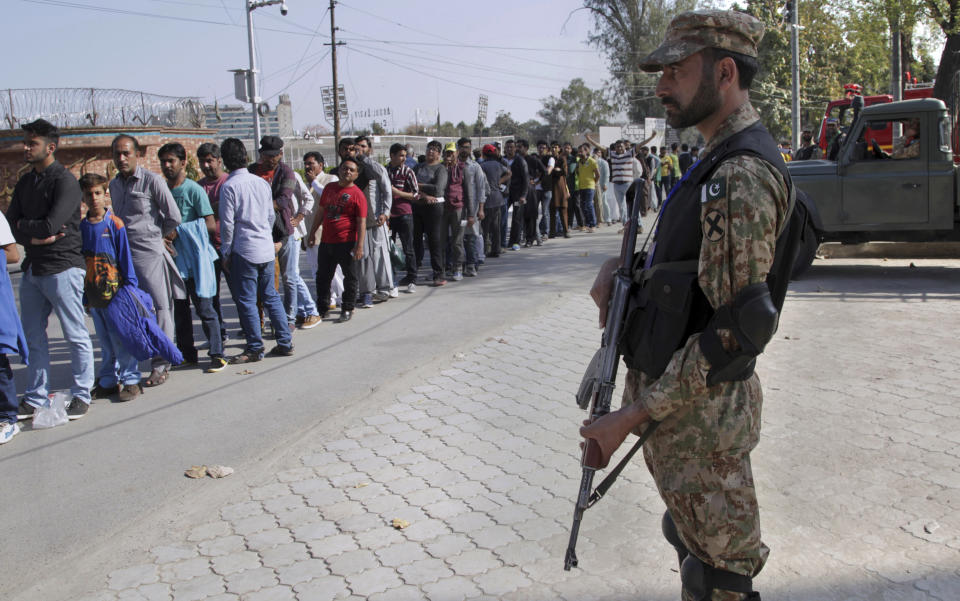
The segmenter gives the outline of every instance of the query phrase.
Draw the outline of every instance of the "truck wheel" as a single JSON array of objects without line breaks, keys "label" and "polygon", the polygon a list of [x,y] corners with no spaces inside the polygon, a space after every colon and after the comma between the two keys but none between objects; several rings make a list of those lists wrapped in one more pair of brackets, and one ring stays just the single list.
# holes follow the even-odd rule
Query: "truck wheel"
[{"label": "truck wheel", "polygon": [[797,252],[791,275],[791,279],[798,279],[812,265],[819,247],[819,236],[814,227],[808,223],[805,227]]}]

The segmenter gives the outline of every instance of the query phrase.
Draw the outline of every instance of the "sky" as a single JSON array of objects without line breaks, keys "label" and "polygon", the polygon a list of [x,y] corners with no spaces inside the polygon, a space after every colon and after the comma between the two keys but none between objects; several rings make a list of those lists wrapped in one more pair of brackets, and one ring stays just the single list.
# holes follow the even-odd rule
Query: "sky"
[{"label": "sky", "polygon": [[[499,0],[438,2],[434,0],[347,0],[338,2],[334,13],[338,32],[338,80],[345,88],[349,112],[389,110],[388,129],[400,129],[415,121],[418,108],[423,122],[435,122],[437,109],[443,121],[475,123],[480,93],[489,97],[487,124],[502,110],[520,122],[537,117],[544,98],[558,94],[574,78],[581,77],[591,88],[600,88],[610,78],[604,56],[584,43],[593,21],[578,0]],[[4,61],[4,88],[117,88],[170,96],[198,97],[206,102],[235,105],[232,69],[249,68],[245,0],[5,0],[5,46],[23,58]],[[332,84],[329,1],[325,0],[287,0],[288,15],[282,16],[278,5],[253,10],[262,95],[273,108],[280,93],[290,94],[296,130],[316,123],[333,129],[323,116],[320,89]],[[370,118],[355,117],[357,127],[369,127]]]}]

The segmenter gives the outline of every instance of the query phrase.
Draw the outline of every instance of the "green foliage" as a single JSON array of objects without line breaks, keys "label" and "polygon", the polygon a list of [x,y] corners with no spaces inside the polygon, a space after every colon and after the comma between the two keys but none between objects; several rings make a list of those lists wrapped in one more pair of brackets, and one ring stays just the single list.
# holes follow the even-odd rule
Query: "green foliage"
[{"label": "green foliage", "polygon": [[575,78],[560,93],[559,97],[551,96],[543,101],[544,108],[537,113],[545,121],[547,137],[557,140],[569,140],[575,135],[589,130],[594,132],[598,126],[607,124],[614,112],[613,108],[604,96],[603,92],[590,89],[581,78]]},{"label": "green foliage", "polygon": [[657,75],[641,72],[637,66],[638,61],[655,49],[663,38],[670,20],[678,13],[696,8],[698,4],[697,0],[584,0],[584,7],[593,15],[595,30],[587,35],[587,41],[606,55],[610,61],[609,67],[617,94],[617,108],[624,108],[633,122],[641,122],[644,117],[664,115],[661,104],[654,96]]},{"label": "green foliage", "polygon": [[382,125],[382,124],[374,120],[371,124],[371,131],[373,135],[382,135],[386,134],[386,131]]},{"label": "green foliage", "polygon": [[202,177],[197,160],[194,154],[188,153],[185,168],[185,173],[186,177],[197,182]]}]

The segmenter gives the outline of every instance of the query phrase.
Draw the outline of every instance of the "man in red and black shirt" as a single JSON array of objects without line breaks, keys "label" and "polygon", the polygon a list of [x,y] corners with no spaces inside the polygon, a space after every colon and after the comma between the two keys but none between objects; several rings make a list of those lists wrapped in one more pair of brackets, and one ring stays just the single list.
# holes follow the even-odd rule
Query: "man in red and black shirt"
[{"label": "man in red and black shirt", "polygon": [[367,203],[365,196],[354,183],[359,173],[359,164],[355,158],[343,157],[339,167],[339,181],[326,185],[317,206],[317,212],[308,240],[309,247],[317,245],[317,231],[321,225],[323,229],[318,252],[318,269],[316,277],[318,307],[324,318],[330,303],[330,286],[338,264],[344,275],[344,290],[342,298],[342,309],[339,322],[350,321],[354,309],[358,290],[358,261],[362,259],[366,229]]}]

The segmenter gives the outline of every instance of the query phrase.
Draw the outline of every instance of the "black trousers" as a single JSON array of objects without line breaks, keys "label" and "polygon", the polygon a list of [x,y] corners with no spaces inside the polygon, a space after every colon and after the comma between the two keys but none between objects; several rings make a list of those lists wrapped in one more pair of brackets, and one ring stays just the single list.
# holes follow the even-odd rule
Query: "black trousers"
[{"label": "black trousers", "polygon": [[501,214],[501,207],[495,207],[484,211],[484,218],[481,225],[484,237],[485,253],[486,256],[498,256],[501,252],[501,230],[500,226]]},{"label": "black trousers", "polygon": [[392,233],[394,239],[399,238],[404,252],[406,276],[398,282],[398,286],[404,286],[416,282],[417,272],[417,264],[416,255],[414,247],[414,218],[412,214],[390,217],[390,226]]},{"label": "black trousers", "polygon": [[426,234],[428,247],[430,254],[430,261],[434,279],[442,278],[444,271],[444,263],[443,242],[441,231],[444,207],[443,203],[432,204],[414,205],[413,210],[413,221],[414,225],[413,240],[416,257],[416,263],[418,267],[422,264],[424,252],[423,237]]},{"label": "black trousers", "polygon": [[[201,321],[203,331],[210,342],[210,356],[222,356],[222,339],[220,329],[220,321],[214,309],[212,299],[199,297],[196,291],[195,281],[191,278],[184,281],[188,295],[188,299],[174,299],[175,342],[187,362],[196,362],[198,358],[198,353],[195,346],[192,315],[190,307],[191,300]],[[217,339],[217,343],[213,343],[213,337]]]},{"label": "black trousers", "polygon": [[341,268],[344,278],[341,305],[343,311],[354,311],[359,286],[358,279],[358,262],[351,256],[357,242],[345,242],[343,243],[320,243],[318,249],[318,269],[316,274],[317,300],[318,311],[325,316],[329,306],[331,295],[330,289],[338,264]]},{"label": "black trousers", "polygon": [[525,205],[521,204],[517,204],[519,199],[515,200],[512,199],[513,213],[512,211],[508,245],[512,246],[520,243],[524,220],[523,218]]}]

